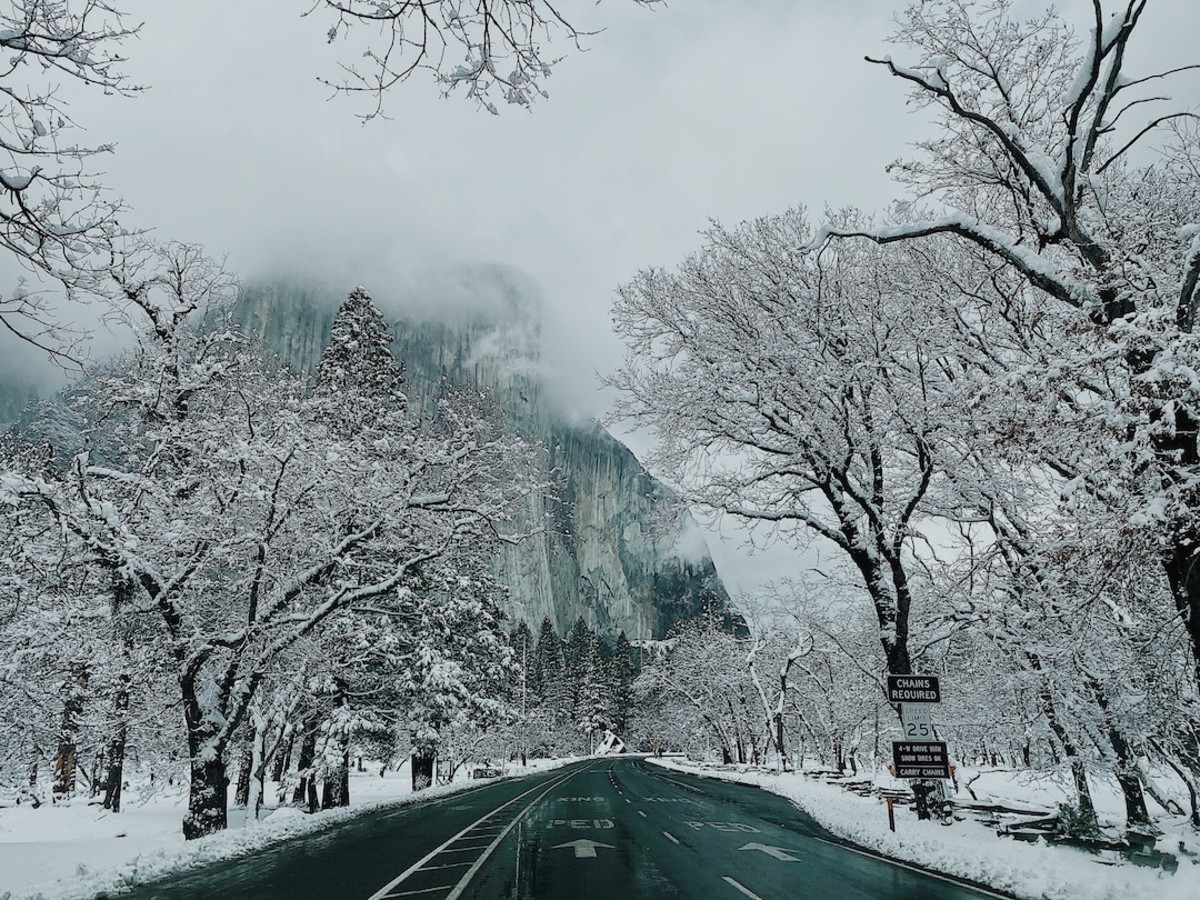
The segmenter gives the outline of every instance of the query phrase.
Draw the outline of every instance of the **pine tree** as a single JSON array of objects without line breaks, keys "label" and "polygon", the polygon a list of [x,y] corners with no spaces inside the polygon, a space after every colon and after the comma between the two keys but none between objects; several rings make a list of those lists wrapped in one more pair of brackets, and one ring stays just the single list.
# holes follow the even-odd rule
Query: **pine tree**
[{"label": "pine tree", "polygon": [[563,643],[550,620],[547,616],[540,627],[534,666],[534,680],[538,704],[556,719],[565,718],[569,711],[567,703],[567,687],[564,672]]},{"label": "pine tree", "polygon": [[574,712],[579,702],[589,660],[593,633],[581,615],[564,640],[564,678],[568,703],[568,715],[574,717]]},{"label": "pine tree", "polygon": [[611,728],[622,736],[626,732],[629,720],[633,710],[633,685],[638,673],[638,666],[635,652],[623,629],[617,637],[612,655],[611,670]]},{"label": "pine tree", "polygon": [[586,629],[586,644],[580,674],[578,692],[573,711],[573,721],[579,732],[588,738],[589,750],[592,743],[591,738],[608,726],[611,718],[610,696],[610,657],[603,642],[593,630]]},{"label": "pine tree", "polygon": [[406,399],[401,391],[403,380],[403,366],[393,355],[390,348],[394,338],[383,315],[373,302],[368,292],[361,286],[352,290],[335,315],[331,328],[329,341],[316,368],[315,381],[318,393],[332,398],[347,394],[362,394],[394,408],[403,408]]},{"label": "pine tree", "polygon": [[536,693],[534,679],[536,649],[531,629],[523,619],[512,632],[510,636],[510,643],[513,649],[516,662],[520,668],[520,673],[515,700],[519,710],[524,714],[533,706]]}]

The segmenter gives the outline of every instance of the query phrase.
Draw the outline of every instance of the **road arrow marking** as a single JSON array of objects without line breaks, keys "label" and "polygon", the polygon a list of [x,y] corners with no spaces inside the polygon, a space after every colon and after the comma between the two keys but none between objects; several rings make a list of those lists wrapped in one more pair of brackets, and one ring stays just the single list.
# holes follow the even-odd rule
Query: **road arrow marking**
[{"label": "road arrow marking", "polygon": [[757,850],[765,853],[780,861],[800,861],[800,859],[790,854],[786,849],[757,843],[750,843],[738,848],[742,851],[750,850],[752,851]]},{"label": "road arrow marking", "polygon": [[586,839],[582,839],[555,846],[553,849],[573,848],[575,852],[575,858],[597,858],[596,848],[602,848],[615,849],[612,845],[596,842]]}]

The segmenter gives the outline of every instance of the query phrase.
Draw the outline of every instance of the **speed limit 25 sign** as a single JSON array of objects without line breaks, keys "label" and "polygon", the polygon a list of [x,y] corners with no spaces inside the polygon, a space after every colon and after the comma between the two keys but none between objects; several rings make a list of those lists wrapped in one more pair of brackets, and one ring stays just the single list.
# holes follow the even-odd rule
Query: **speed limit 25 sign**
[{"label": "speed limit 25 sign", "polygon": [[935,739],[930,708],[930,704],[914,703],[904,703],[901,708],[901,720],[904,737],[909,740],[926,741]]}]

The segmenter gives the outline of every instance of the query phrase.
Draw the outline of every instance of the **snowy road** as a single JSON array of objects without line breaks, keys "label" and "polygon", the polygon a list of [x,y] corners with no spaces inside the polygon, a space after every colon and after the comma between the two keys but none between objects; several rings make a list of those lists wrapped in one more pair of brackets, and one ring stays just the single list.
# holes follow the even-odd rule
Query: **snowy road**
[{"label": "snowy road", "polygon": [[945,900],[989,895],[858,853],[832,842],[831,836],[782,798],[759,790],[663,770],[635,758],[589,760],[545,775],[495,784],[429,804],[366,816],[326,832],[289,843],[240,861],[220,863],[127,895],[135,898],[234,897],[446,900],[652,898],[803,900],[807,898]]}]

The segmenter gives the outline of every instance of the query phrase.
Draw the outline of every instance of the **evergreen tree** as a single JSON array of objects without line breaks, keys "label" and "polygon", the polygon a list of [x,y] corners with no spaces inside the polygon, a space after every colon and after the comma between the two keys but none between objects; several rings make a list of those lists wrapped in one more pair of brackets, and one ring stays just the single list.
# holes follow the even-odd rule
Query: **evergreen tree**
[{"label": "evergreen tree", "polygon": [[510,642],[514,652],[515,661],[520,668],[520,674],[516,687],[517,691],[515,699],[517,707],[523,715],[535,705],[536,694],[533,676],[535,668],[536,647],[531,630],[523,619],[512,632],[510,636]]},{"label": "evergreen tree", "polygon": [[611,670],[611,728],[624,737],[633,709],[633,684],[638,674],[638,665],[635,651],[622,629],[617,638],[612,653]]},{"label": "evergreen tree", "polygon": [[390,348],[394,338],[384,317],[366,290],[360,286],[351,291],[337,312],[332,323],[329,341],[316,368],[315,381],[318,393],[332,398],[349,393],[366,395],[393,408],[403,408],[406,399],[401,391],[403,380],[403,366],[393,355]]},{"label": "evergreen tree", "polygon": [[586,643],[581,666],[577,693],[573,711],[573,721],[578,731],[588,739],[588,748],[591,749],[594,736],[608,725],[611,717],[609,685],[609,661],[604,642],[590,629],[586,629]]},{"label": "evergreen tree", "polygon": [[540,627],[534,663],[534,693],[540,706],[552,714],[554,718],[561,718],[566,710],[566,686],[564,676],[563,644],[549,618],[545,617]]},{"label": "evergreen tree", "polygon": [[568,703],[567,712],[573,717],[576,708],[580,701],[580,696],[589,662],[593,633],[581,615],[564,640],[564,678]]}]

